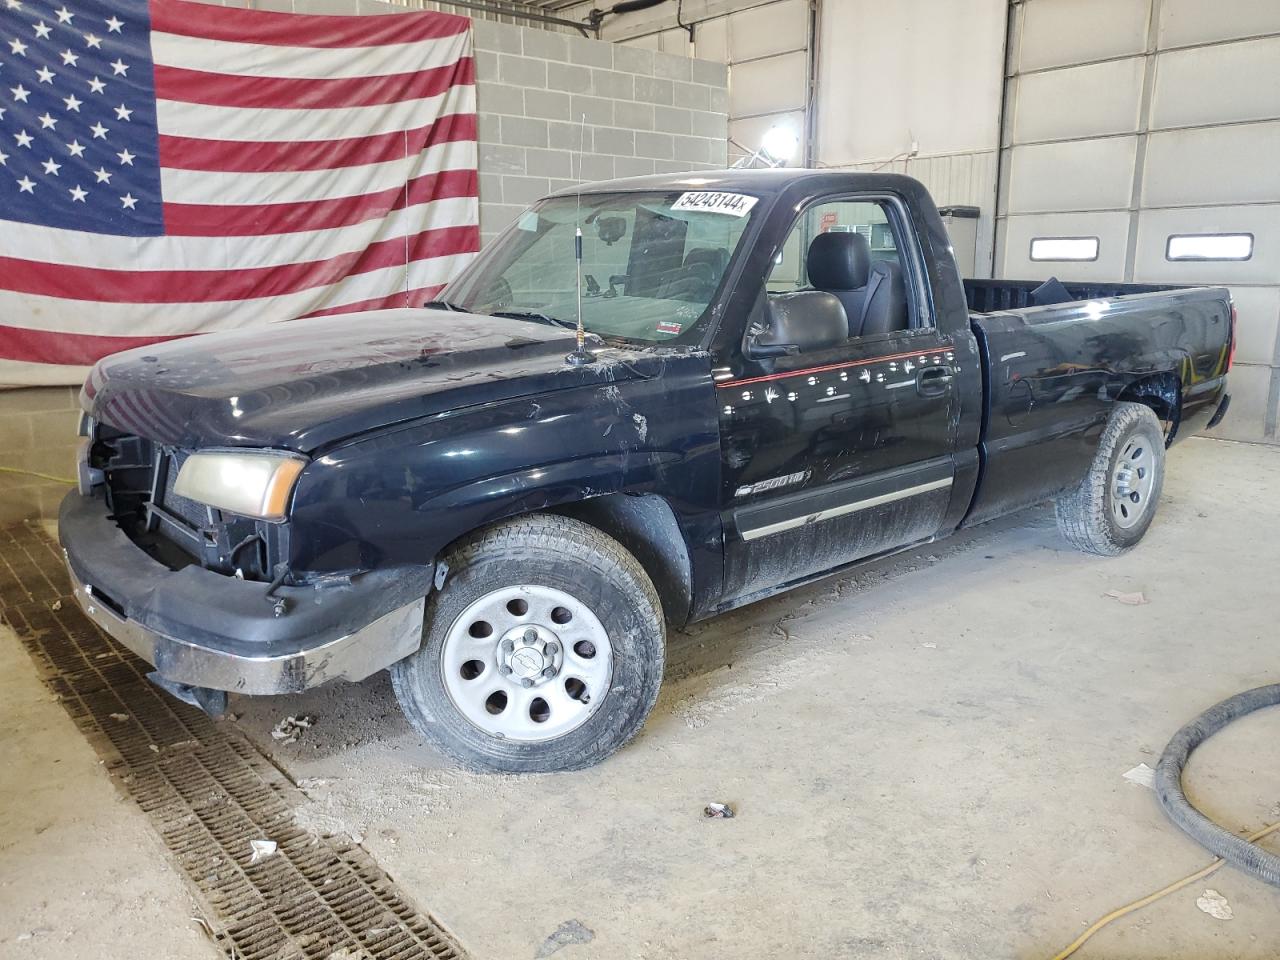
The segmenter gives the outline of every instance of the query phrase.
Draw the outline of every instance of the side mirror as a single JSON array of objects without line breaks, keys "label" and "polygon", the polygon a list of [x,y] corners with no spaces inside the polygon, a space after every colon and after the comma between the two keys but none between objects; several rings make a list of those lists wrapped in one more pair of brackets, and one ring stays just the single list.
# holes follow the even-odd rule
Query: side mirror
[{"label": "side mirror", "polygon": [[749,333],[743,351],[751,359],[773,358],[837,346],[849,338],[848,321],[841,301],[830,293],[809,290],[767,297],[764,309],[764,318],[759,330]]},{"label": "side mirror", "polygon": [[770,359],[798,354],[800,348],[794,344],[769,344],[761,343],[758,336],[752,335],[747,338],[744,352],[749,359]]}]

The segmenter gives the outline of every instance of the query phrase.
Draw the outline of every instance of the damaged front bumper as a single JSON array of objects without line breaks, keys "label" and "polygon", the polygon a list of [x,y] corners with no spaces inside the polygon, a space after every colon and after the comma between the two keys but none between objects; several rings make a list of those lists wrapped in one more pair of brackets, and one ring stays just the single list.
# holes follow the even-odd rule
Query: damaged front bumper
[{"label": "damaged front bumper", "polygon": [[277,694],[298,692],[333,679],[361,680],[416,651],[421,643],[425,598],[431,584],[432,567],[403,567],[369,572],[333,583],[277,588],[267,597],[268,585],[227,576],[193,565],[174,571],[146,555],[108,516],[102,497],[72,492],[62,501],[59,519],[59,535],[76,599],[88,617],[122,645],[155,666],[161,678],[179,684],[245,694]]}]

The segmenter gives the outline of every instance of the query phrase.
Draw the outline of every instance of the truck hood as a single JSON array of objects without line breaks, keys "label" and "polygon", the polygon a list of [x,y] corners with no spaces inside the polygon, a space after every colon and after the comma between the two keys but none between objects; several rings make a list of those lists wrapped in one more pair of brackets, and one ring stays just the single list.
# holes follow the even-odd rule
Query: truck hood
[{"label": "truck hood", "polygon": [[[82,391],[82,405],[98,420],[124,431],[176,446],[247,446],[285,448],[307,453],[367,431],[461,407],[509,399],[574,386],[599,375],[600,363],[578,368],[565,364],[565,355],[573,349],[574,334],[569,330],[521,320],[420,309],[395,309],[277,323],[241,331],[204,335],[128,351],[102,359],[93,369]],[[615,379],[628,379],[628,365],[605,362]],[[604,351],[631,357],[631,351]]]}]

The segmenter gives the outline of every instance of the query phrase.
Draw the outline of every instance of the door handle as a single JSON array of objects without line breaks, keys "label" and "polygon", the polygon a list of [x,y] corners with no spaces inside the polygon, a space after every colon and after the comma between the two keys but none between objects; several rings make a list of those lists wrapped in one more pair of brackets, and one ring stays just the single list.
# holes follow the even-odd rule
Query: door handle
[{"label": "door handle", "polygon": [[948,390],[955,375],[955,368],[949,365],[922,367],[917,375],[916,386],[917,393],[922,396],[931,397],[944,395]]}]

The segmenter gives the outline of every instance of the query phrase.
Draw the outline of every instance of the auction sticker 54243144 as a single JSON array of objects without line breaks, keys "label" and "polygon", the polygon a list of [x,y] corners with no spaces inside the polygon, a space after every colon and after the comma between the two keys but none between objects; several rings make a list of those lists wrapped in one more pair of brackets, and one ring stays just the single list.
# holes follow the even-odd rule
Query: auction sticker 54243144
[{"label": "auction sticker 54243144", "polygon": [[739,217],[745,217],[757,202],[758,198],[738,193],[696,191],[683,193],[672,206],[672,211],[692,211],[717,213]]}]

